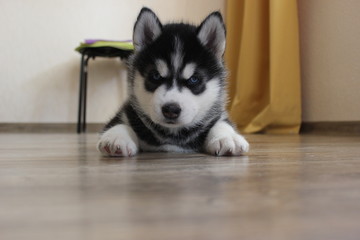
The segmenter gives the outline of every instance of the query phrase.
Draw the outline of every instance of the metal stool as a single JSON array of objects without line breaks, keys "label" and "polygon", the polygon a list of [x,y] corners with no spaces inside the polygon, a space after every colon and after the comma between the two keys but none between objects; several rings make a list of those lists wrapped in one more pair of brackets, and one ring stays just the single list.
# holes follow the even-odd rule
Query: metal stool
[{"label": "metal stool", "polygon": [[[97,57],[107,57],[109,58],[120,57],[120,59],[127,59],[133,51],[131,48],[127,49],[121,49],[117,47],[109,46],[89,46],[88,44],[84,44],[76,49],[81,55],[80,81],[79,88],[79,97],[78,114],[77,129],[77,133],[86,132],[86,114],[87,84],[88,62],[90,58],[94,59]],[[112,45],[110,41],[108,45]]]}]

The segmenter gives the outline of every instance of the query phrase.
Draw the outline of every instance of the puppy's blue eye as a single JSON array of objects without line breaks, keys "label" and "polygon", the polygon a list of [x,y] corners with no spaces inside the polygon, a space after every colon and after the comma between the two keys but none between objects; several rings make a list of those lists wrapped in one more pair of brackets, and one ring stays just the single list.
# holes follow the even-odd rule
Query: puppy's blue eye
[{"label": "puppy's blue eye", "polygon": [[156,71],[152,71],[154,72],[151,72],[149,76],[151,80],[156,81],[158,81],[162,79],[161,75]]},{"label": "puppy's blue eye", "polygon": [[197,77],[195,76],[191,76],[193,77],[190,77],[187,81],[189,85],[195,85],[199,83],[200,81],[201,80]]}]

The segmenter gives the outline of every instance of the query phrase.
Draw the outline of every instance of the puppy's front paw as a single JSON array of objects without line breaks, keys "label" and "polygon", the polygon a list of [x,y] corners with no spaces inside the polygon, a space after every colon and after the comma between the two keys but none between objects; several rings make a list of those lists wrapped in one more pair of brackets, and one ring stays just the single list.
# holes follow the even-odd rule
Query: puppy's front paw
[{"label": "puppy's front paw", "polygon": [[121,124],[113,127],[104,132],[101,137],[98,143],[98,149],[103,155],[108,156],[124,157],[133,156],[137,154],[138,150],[138,140],[136,135],[134,131],[129,127],[123,124]]},{"label": "puppy's front paw", "polygon": [[211,154],[220,156],[227,155],[240,155],[249,151],[249,143],[240,135],[236,134],[232,134],[232,135],[224,137],[216,138],[208,142],[206,148],[207,152]]},{"label": "puppy's front paw", "polygon": [[221,122],[216,124],[210,132],[207,138],[205,145],[205,149],[208,153],[219,156],[228,155],[240,155],[249,151],[249,144],[244,137],[237,133],[231,126],[224,122]]}]

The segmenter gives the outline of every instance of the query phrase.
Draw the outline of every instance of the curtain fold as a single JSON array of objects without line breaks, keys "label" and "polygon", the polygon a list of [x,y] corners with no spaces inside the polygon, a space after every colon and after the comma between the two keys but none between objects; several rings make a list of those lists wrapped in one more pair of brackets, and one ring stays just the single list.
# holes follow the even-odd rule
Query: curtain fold
[{"label": "curtain fold", "polygon": [[231,118],[240,130],[245,133],[263,132],[268,133],[298,133],[301,122],[301,98],[300,65],[299,44],[297,4],[296,0],[227,0],[226,22],[227,26],[227,49],[225,55],[225,59],[229,72],[229,103],[228,108]]}]

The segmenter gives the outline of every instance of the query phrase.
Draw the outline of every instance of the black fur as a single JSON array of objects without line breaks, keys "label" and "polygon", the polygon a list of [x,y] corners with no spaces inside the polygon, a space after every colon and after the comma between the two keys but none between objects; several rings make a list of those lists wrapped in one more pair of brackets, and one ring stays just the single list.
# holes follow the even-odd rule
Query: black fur
[{"label": "black fur", "polygon": [[[202,80],[202,85],[190,88],[189,89],[195,94],[199,94],[205,91],[205,81],[211,79],[220,74],[224,74],[223,63],[218,60],[210,50],[202,45],[197,37],[198,29],[192,25],[181,23],[179,24],[170,24],[163,26],[161,35],[154,41],[146,46],[147,47],[134,57],[133,62],[134,67],[139,71],[142,76],[148,80],[145,84],[147,90],[152,92],[156,90],[157,87],[164,83],[170,87],[172,84],[172,79],[177,79],[178,86],[182,87],[186,87],[185,80],[179,77],[179,72],[174,73],[174,69],[171,70],[172,74],[166,79],[164,79],[157,84],[153,84],[149,79],[149,76],[155,68],[155,59],[164,59],[169,66],[171,66],[171,56],[169,53],[173,51],[175,43],[177,40],[182,43],[184,56],[183,63],[187,63],[191,61],[199,64],[196,73]],[[180,68],[181,70],[184,66],[183,64]]]}]

